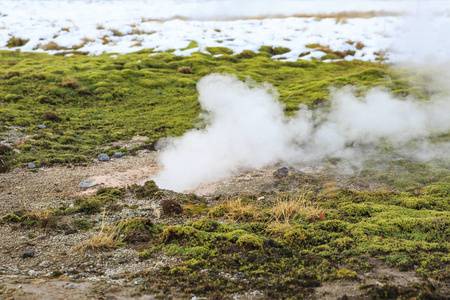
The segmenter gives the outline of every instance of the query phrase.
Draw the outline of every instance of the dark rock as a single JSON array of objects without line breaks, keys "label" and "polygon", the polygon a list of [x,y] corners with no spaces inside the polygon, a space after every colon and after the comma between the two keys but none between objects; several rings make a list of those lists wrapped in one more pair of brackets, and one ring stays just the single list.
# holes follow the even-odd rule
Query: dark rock
[{"label": "dark rock", "polygon": [[102,153],[98,155],[97,158],[99,161],[108,161],[110,159],[108,155],[104,153]]},{"label": "dark rock", "polygon": [[35,251],[33,250],[27,250],[22,254],[22,258],[24,258],[24,259],[29,257],[31,257],[29,258],[34,257]]},{"label": "dark rock", "polygon": [[80,135],[77,135],[77,139],[82,140],[84,138]]},{"label": "dark rock", "polygon": [[413,269],[416,270],[420,267],[416,265],[413,265]]},{"label": "dark rock", "polygon": [[157,95],[161,95],[162,93],[162,91],[157,91],[156,93]]},{"label": "dark rock", "polygon": [[47,127],[45,125],[41,124],[40,123],[37,127],[39,128],[37,129],[44,129]]},{"label": "dark rock", "polygon": [[118,158],[122,157],[123,153],[119,151],[120,152],[115,152],[113,156],[114,158]]},{"label": "dark rock", "polygon": [[235,275],[235,277],[239,279],[243,279],[245,276],[245,274],[241,272],[237,272]]},{"label": "dark rock", "polygon": [[287,167],[283,167],[279,169],[273,174],[276,176],[287,176],[289,172],[289,169]]},{"label": "dark rock", "polygon": [[11,195],[13,193],[9,191],[9,192],[6,193],[9,195]]},{"label": "dark rock", "polygon": [[36,166],[34,163],[29,163],[28,166],[29,169],[33,169],[37,167]]}]

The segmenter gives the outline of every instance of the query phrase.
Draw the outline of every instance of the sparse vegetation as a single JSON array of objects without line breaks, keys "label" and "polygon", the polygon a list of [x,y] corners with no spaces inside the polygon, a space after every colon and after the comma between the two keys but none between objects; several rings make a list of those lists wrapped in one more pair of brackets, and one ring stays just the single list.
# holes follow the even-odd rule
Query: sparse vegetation
[{"label": "sparse vegetation", "polygon": [[16,37],[12,36],[7,42],[6,46],[9,48],[18,47],[24,46],[30,40],[23,39],[19,37]]}]

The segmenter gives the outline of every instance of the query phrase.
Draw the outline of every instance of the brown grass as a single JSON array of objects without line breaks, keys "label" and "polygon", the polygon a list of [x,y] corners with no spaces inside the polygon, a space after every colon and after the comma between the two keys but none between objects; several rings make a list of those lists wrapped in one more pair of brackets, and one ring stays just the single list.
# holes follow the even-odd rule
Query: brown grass
[{"label": "brown grass", "polygon": [[183,67],[179,67],[177,71],[179,73],[187,74],[191,74],[193,73],[191,67],[187,66],[181,66]]},{"label": "brown grass", "polygon": [[127,35],[150,35],[156,33],[156,31],[148,31],[142,30],[135,28],[130,31],[132,32],[128,32]]},{"label": "brown grass", "polygon": [[20,47],[26,44],[29,40],[20,38],[21,37],[16,37],[12,36],[7,42],[6,46],[9,48],[18,47]]},{"label": "brown grass", "polygon": [[285,195],[277,198],[275,205],[270,209],[270,213],[272,217],[275,222],[279,222],[290,223],[296,215],[300,213],[304,213],[310,216],[318,216],[324,213],[324,209],[320,208],[315,205],[310,201],[306,199],[304,195]]},{"label": "brown grass", "polygon": [[[333,54],[337,56],[342,59],[346,57],[348,55],[353,56],[355,53],[356,52],[351,50],[343,51],[334,51],[328,46],[323,46],[319,44],[310,44],[305,46],[307,47],[305,48],[313,49],[324,52],[324,53],[329,54]],[[352,41],[347,41],[347,43],[350,43]]]},{"label": "brown grass", "polygon": [[118,237],[118,233],[116,230],[106,227],[103,222],[101,226],[99,232],[81,244],[74,247],[72,251],[83,253],[88,250],[98,251],[108,249],[116,248],[119,241]]},{"label": "brown grass", "polygon": [[109,29],[112,33],[113,36],[121,37],[125,35],[117,29]]},{"label": "brown grass", "polygon": [[356,49],[360,50],[364,48],[365,46],[362,42],[358,41],[355,46],[356,48]]},{"label": "brown grass", "polygon": [[59,84],[63,87],[66,87],[74,89],[77,89],[80,85],[76,79],[72,78],[63,78],[61,84]]},{"label": "brown grass", "polygon": [[54,50],[65,50],[69,49],[66,47],[60,46],[56,43],[54,42],[50,42],[44,45],[42,45],[39,47],[45,51]]},{"label": "brown grass", "polygon": [[[334,18],[336,21],[336,23],[341,22],[345,22],[346,19],[357,18],[368,18],[390,16],[401,16],[402,13],[392,11],[378,10],[374,10],[370,11],[348,11],[331,13],[313,14],[309,14],[275,15],[263,15],[255,17],[241,17],[243,16],[236,17],[220,18],[220,20],[240,20],[244,19],[259,20],[270,18],[288,18],[292,17],[301,18],[315,18],[318,20],[330,18]],[[141,22],[162,22],[174,20],[190,20],[190,18],[179,16],[175,16],[169,19],[147,18],[141,18]]]},{"label": "brown grass", "polygon": [[227,212],[225,215],[225,217],[231,220],[251,220],[256,219],[258,214],[261,210],[259,208],[250,203],[245,204],[241,198],[237,198],[237,199],[225,201],[223,204],[225,207]]},{"label": "brown grass", "polygon": [[62,120],[60,116],[53,112],[49,111],[44,113],[44,119],[46,120],[58,122]]}]

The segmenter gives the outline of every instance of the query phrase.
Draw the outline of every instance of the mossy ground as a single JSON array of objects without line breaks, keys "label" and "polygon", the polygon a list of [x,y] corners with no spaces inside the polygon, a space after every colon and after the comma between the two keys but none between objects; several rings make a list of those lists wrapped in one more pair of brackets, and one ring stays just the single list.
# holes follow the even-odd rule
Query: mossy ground
[{"label": "mossy ground", "polygon": [[[450,167],[448,161],[417,162],[407,159],[385,161],[382,169],[378,160],[368,161],[355,180],[372,180],[378,183],[377,190],[357,191],[341,188],[325,176],[290,176],[274,179],[275,190],[252,195],[223,197],[211,202],[193,194],[185,195],[159,189],[153,182],[124,189],[102,188],[94,196],[74,198],[70,203],[42,211],[14,211],[2,217],[1,223],[28,228],[43,228],[56,234],[99,229],[100,222],[93,222],[89,217],[103,212],[103,216],[112,216],[125,209],[136,209],[125,204],[129,197],[170,204],[159,221],[141,217],[117,221],[100,230],[99,240],[108,244],[87,244],[86,249],[109,249],[116,247],[128,247],[139,250],[139,259],[150,259],[159,253],[180,257],[183,262],[173,267],[140,273],[146,280],[140,290],[167,296],[172,292],[208,296],[214,300],[251,290],[260,290],[269,298],[309,298],[322,283],[346,280],[361,283],[365,273],[375,268],[374,260],[401,271],[414,271],[423,279],[422,283],[399,286],[381,277],[382,286],[361,284],[360,291],[373,299],[411,299],[445,299],[450,279],[450,233],[449,229]],[[280,62],[270,59],[269,55],[280,54],[285,50],[269,47],[259,54],[248,51],[234,57],[221,48],[211,50],[224,55],[218,57],[197,53],[189,57],[180,57],[166,52],[150,56],[144,52],[119,56],[116,60],[105,54],[97,57],[77,55],[65,57],[31,53],[0,52],[0,133],[10,125],[22,126],[30,138],[21,145],[1,148],[0,171],[34,162],[39,166],[61,163],[79,164],[89,161],[101,152],[114,153],[108,143],[122,139],[128,139],[137,134],[149,137],[149,149],[156,140],[169,135],[178,136],[201,123],[195,85],[201,77],[214,72],[236,74],[241,80],[248,76],[259,82],[267,81],[277,88],[287,114],[292,114],[301,103],[312,107],[328,105],[330,86],[356,85],[358,93],[364,93],[366,88],[381,85],[402,96],[412,94],[426,100],[430,95],[420,74],[395,71],[380,63],[346,62],[325,63],[317,61]],[[433,142],[448,141],[448,134],[433,138]],[[37,124],[45,124],[48,128],[39,130]],[[387,145],[383,151],[388,154],[392,152]],[[21,153],[12,151],[16,146]]]},{"label": "mossy ground", "polygon": [[[83,164],[102,152],[113,153],[118,149],[108,149],[108,143],[122,139],[128,139],[137,134],[149,137],[149,147],[157,140],[168,135],[178,136],[202,123],[199,116],[201,109],[197,100],[196,83],[200,78],[213,72],[235,74],[243,80],[248,76],[257,82],[267,81],[276,87],[280,95],[279,100],[284,103],[286,114],[292,114],[301,103],[313,107],[326,104],[329,99],[329,86],[355,85],[362,94],[367,87],[382,85],[401,95],[412,93],[426,99],[429,95],[424,84],[411,86],[408,79],[417,78],[417,74],[394,72],[387,65],[359,61],[327,63],[316,61],[279,62],[269,58],[274,54],[283,53],[283,49],[265,47],[258,55],[248,50],[239,55],[224,54],[216,58],[206,54],[194,53],[188,57],[176,56],[169,53],[161,53],[150,56],[145,52],[123,55],[112,59],[109,54],[92,57],[76,54],[70,57],[52,56],[45,54],[0,51],[0,134],[11,125],[26,127],[22,131],[31,137],[19,145],[20,153],[1,154],[2,169],[17,167],[33,161],[38,167],[60,163]],[[38,124],[45,124],[47,129],[37,129]],[[214,49],[225,54],[224,49]]]}]

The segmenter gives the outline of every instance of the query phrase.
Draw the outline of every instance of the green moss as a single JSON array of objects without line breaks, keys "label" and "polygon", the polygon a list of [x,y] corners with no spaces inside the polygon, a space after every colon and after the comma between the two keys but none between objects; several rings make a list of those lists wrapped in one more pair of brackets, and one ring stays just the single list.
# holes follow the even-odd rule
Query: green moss
[{"label": "green moss", "polygon": [[160,191],[158,187],[154,181],[150,180],[151,181],[146,181],[143,186],[140,186],[136,184],[134,184],[128,189],[132,192],[140,199],[151,198],[160,195]]},{"label": "green moss", "polygon": [[233,54],[233,51],[227,48],[223,47],[206,47],[206,51],[210,52],[212,54],[210,55],[225,54],[229,54],[227,55]]},{"label": "green moss", "polygon": [[353,271],[343,268],[344,269],[339,269],[336,273],[337,278],[341,278],[339,279],[346,278],[356,278],[357,273]]},{"label": "green moss", "polygon": [[118,232],[126,234],[133,232],[134,232],[151,233],[149,234],[157,233],[159,232],[159,228],[153,224],[153,223],[150,219],[146,218],[138,217],[139,218],[134,218],[121,223],[117,226],[117,228]]},{"label": "green moss", "polygon": [[12,213],[9,213],[1,217],[0,221],[5,222],[12,222],[17,223],[21,222],[21,218],[18,216]]},{"label": "green moss", "polygon": [[93,228],[94,224],[89,220],[85,218],[81,218],[73,220],[73,223],[76,228],[82,230],[87,230]]},{"label": "green moss", "polygon": [[223,230],[223,225],[217,221],[216,220],[208,219],[200,219],[200,220],[193,222],[188,223],[188,226],[192,226],[194,228],[202,231],[211,232],[222,232]]},{"label": "green moss", "polygon": [[254,248],[258,248],[262,249],[263,247],[263,241],[261,238],[254,234],[247,233],[240,236],[239,237],[236,242],[239,245],[246,247]]}]

